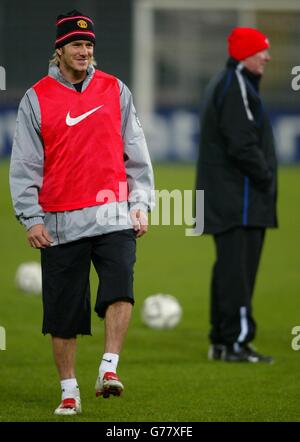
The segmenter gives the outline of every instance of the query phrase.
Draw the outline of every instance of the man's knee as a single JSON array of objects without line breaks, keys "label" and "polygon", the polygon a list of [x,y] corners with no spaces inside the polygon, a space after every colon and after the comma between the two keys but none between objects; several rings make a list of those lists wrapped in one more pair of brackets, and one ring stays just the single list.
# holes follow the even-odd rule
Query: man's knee
[{"label": "man's knee", "polygon": [[111,306],[115,306],[118,307],[122,302],[127,308],[127,305],[133,306],[134,305],[134,301],[133,297],[116,297],[114,300],[113,297],[110,301],[104,302],[99,301],[101,302],[96,303],[95,307],[95,311],[100,318],[104,319],[108,308]]}]

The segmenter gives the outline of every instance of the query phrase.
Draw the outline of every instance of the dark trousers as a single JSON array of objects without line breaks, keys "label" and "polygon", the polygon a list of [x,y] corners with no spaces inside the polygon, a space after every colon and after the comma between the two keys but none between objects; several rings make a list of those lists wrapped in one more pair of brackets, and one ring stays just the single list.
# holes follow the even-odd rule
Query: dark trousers
[{"label": "dark trousers", "polygon": [[210,339],[213,344],[220,344],[247,343],[254,339],[256,331],[256,325],[252,315],[252,300],[254,289],[256,276],[264,240],[265,232],[265,228],[252,228],[238,227],[214,236],[217,257],[213,269],[211,289],[211,324]]}]

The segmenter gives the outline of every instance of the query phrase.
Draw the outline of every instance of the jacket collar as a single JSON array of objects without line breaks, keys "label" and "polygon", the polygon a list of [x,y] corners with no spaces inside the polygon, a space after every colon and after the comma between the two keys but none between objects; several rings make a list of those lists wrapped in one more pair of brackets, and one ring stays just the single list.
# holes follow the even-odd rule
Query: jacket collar
[{"label": "jacket collar", "polygon": [[230,57],[227,62],[227,67],[236,69],[238,68],[243,75],[245,75],[250,82],[257,91],[258,91],[260,81],[262,77],[263,76],[254,74],[244,67],[243,62]]},{"label": "jacket collar", "polygon": [[[65,86],[73,90],[76,90],[72,83],[65,79],[61,72],[59,68],[56,64],[51,63],[49,66],[48,74],[49,76]],[[86,78],[84,80],[82,88],[82,92],[87,87],[93,77],[95,70],[94,66],[90,64],[88,67],[87,72]]]}]

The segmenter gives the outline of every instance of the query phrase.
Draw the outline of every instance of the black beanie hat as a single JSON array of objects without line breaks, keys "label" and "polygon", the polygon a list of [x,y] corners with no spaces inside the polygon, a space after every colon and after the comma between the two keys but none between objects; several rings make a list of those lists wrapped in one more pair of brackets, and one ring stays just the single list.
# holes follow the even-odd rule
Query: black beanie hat
[{"label": "black beanie hat", "polygon": [[66,14],[59,15],[56,22],[57,30],[55,45],[55,48],[59,48],[73,41],[78,40],[87,40],[93,42],[95,45],[95,39],[94,24],[92,20],[87,16],[76,10],[72,10]]}]

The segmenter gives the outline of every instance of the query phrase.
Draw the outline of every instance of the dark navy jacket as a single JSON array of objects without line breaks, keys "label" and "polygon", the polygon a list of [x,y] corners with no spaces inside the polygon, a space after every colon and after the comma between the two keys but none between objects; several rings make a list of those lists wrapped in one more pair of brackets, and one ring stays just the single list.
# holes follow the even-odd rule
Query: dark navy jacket
[{"label": "dark navy jacket", "polygon": [[254,75],[245,69],[242,64],[231,58],[228,62],[225,70],[211,81],[206,91],[204,106],[202,113],[200,147],[197,174],[196,188],[204,191],[204,232],[215,234],[223,232],[231,228],[240,226],[277,227],[276,206],[277,184],[277,165],[271,124],[262,103],[258,89],[260,77]]}]

